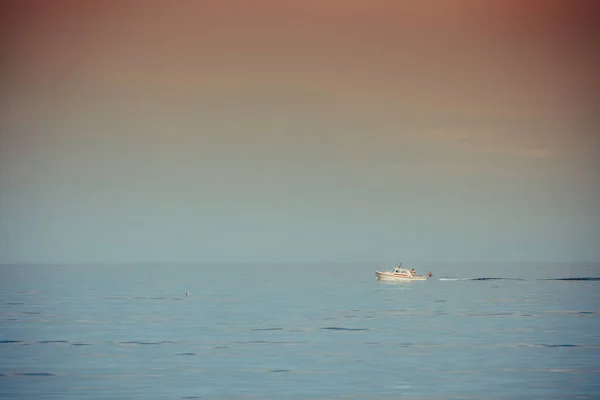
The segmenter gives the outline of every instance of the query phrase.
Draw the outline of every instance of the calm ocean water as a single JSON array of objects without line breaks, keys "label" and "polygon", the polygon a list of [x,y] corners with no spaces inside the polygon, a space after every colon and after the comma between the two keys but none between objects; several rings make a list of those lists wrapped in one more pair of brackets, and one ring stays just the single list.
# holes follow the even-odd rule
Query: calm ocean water
[{"label": "calm ocean water", "polygon": [[[439,264],[414,266],[420,274],[432,270],[435,276],[426,282],[386,283],[375,280],[375,265],[283,265],[22,266],[0,266],[0,397],[40,399],[282,399],[494,399],[600,398],[600,265]],[[389,270],[392,265],[376,265]]]}]

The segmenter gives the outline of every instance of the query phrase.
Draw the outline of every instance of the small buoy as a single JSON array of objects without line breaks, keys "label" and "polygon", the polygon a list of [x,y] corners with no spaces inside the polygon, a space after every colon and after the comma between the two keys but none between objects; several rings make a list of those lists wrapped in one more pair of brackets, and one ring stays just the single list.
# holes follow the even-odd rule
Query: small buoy
[{"label": "small buoy", "polygon": [[189,292],[186,292],[186,297],[189,297]]}]

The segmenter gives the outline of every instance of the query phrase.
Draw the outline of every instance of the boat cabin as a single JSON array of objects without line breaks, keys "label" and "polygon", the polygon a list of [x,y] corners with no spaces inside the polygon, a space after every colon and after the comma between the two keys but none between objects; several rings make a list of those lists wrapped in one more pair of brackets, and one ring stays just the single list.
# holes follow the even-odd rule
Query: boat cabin
[{"label": "boat cabin", "polygon": [[392,271],[393,274],[395,274],[403,276],[409,276],[407,277],[413,276],[413,275],[410,270],[398,267],[395,267]]}]

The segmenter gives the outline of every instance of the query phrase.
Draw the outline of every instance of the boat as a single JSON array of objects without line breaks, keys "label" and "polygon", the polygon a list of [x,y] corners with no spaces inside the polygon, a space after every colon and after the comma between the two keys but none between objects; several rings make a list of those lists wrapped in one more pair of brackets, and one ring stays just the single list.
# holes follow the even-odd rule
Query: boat
[{"label": "boat", "polygon": [[[400,264],[398,267],[394,267],[391,271],[375,271],[376,276],[378,280],[385,281],[422,281],[427,280],[427,276],[418,275],[412,270],[402,268]],[[431,271],[428,276],[432,276]]]}]

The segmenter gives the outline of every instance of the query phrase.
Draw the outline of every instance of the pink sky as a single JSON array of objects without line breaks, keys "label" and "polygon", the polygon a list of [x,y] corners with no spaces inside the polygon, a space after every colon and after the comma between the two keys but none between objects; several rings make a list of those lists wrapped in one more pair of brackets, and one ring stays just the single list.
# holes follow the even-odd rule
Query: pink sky
[{"label": "pink sky", "polygon": [[32,86],[48,85],[68,96],[70,90],[80,97],[82,88],[93,101],[129,97],[186,99],[203,96],[230,97],[274,97],[278,103],[308,93],[336,107],[390,120],[399,112],[415,115],[462,115],[468,118],[527,119],[557,119],[561,122],[589,113],[598,91],[598,56],[593,2],[554,1],[534,2],[506,1],[500,2],[458,1],[443,2],[351,1],[336,0],[295,2],[265,0],[248,3],[229,1],[26,2],[15,2],[7,27],[8,77],[17,94]]}]

